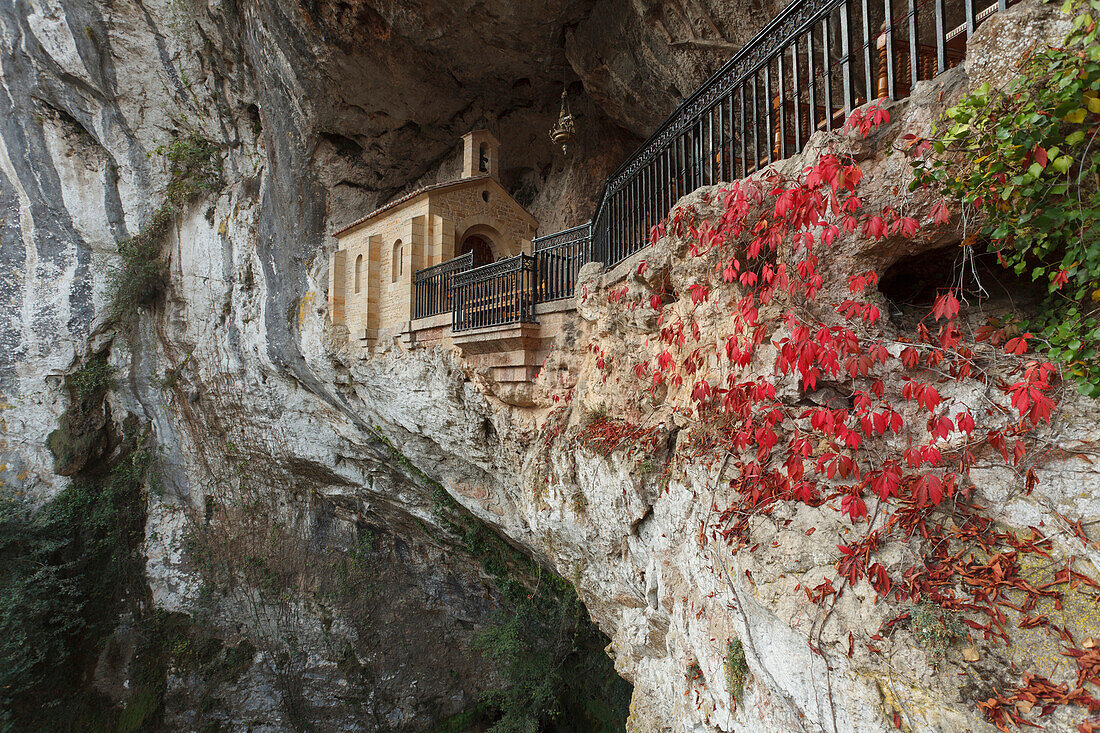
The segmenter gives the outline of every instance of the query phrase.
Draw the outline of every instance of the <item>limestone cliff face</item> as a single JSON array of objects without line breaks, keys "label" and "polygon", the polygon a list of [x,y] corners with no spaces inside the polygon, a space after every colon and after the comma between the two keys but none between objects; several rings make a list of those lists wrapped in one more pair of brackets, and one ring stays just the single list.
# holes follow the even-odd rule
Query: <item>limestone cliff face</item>
[{"label": "limestone cliff face", "polygon": [[[329,231],[401,190],[455,173],[454,140],[471,127],[490,124],[503,143],[504,180],[550,230],[586,219],[603,178],[668,111],[762,23],[771,8],[697,0],[395,3],[255,0],[17,1],[0,6],[0,368],[4,485],[42,503],[70,484],[46,444],[70,402],[63,378],[99,352],[118,370],[103,429],[118,435],[128,415],[150,426],[158,451],[159,490],[149,495],[144,553],[151,604],[218,629],[222,678],[179,666],[169,669],[163,722],[170,730],[244,721],[264,730],[290,730],[305,719],[323,730],[418,729],[467,707],[494,680],[469,652],[472,637],[500,601],[499,585],[448,540],[453,513],[429,487],[434,478],[465,508],[572,581],[611,644],[617,670],[636,685],[631,720],[635,730],[882,730],[896,709],[912,730],[985,730],[974,696],[903,635],[886,656],[839,654],[851,628],[876,626],[889,612],[866,597],[853,597],[815,632],[824,658],[807,650],[808,614],[790,588],[822,576],[835,559],[837,515],[808,509],[753,529],[765,551],[746,557],[697,540],[715,482],[701,470],[679,473],[666,485],[629,455],[602,456],[547,437],[576,427],[588,412],[626,405],[623,388],[603,381],[586,348],[593,337],[622,354],[652,333],[653,324],[623,324],[597,303],[628,275],[591,270],[576,326],[557,346],[541,376],[542,406],[521,411],[494,400],[491,387],[454,352],[382,349],[366,360],[352,359],[330,338],[324,304]],[[139,232],[162,202],[170,174],[157,147],[193,129],[217,143],[224,186],[175,215],[163,249],[170,273],[165,297],[126,329],[108,325],[106,294],[117,242]],[[195,554],[196,532],[217,532],[259,507],[280,522],[256,530],[286,551],[286,574],[301,582],[286,603],[271,605],[246,585],[210,597],[210,558]],[[1059,36],[1031,5],[984,26],[966,70],[929,85],[894,110],[896,127],[926,128],[947,96],[1007,68],[993,63],[1011,38]],[[1078,521],[1093,510],[1079,488],[1096,481],[1090,466],[1066,458],[1034,497],[1015,497],[1010,478],[992,471],[985,489],[1008,525],[1055,524],[1046,506]],[[340,594],[324,557],[363,548],[374,590],[357,607],[323,600]],[[582,132],[575,157],[559,159],[545,138],[565,82]],[[727,639],[743,639],[750,674],[744,703],[732,711],[723,669]],[[1082,403],[1063,412],[1060,441],[1085,443],[1095,437],[1095,407]],[[885,198],[904,163],[887,153],[885,136],[864,157]],[[845,251],[835,262],[838,279],[855,266],[885,270],[902,251]],[[655,271],[683,278],[681,242],[667,240],[646,256]],[[101,688],[125,700],[126,664],[105,656],[96,672]],[[250,558],[273,560],[236,534],[221,544]],[[660,418],[661,437],[674,449],[676,424]],[[576,389],[567,410],[552,397]],[[694,661],[703,681],[684,673]]]},{"label": "limestone cliff face", "polygon": [[[431,487],[379,440],[372,426],[390,420],[382,403],[353,400],[347,370],[333,366],[324,341],[324,286],[331,230],[403,190],[457,175],[457,137],[475,126],[491,126],[504,143],[504,181],[550,230],[586,219],[604,178],[647,130],[626,106],[609,103],[644,76],[661,92],[640,102],[654,120],[726,57],[728,49],[670,45],[679,38],[740,38],[746,33],[706,4],[656,3],[616,7],[633,30],[627,39],[606,24],[607,11],[597,2],[414,3],[157,0],[18,0],[0,6],[0,377],[4,490],[42,504],[116,452],[129,417],[149,428],[157,451],[158,490],[149,496],[145,555],[151,603],[163,612],[183,612],[215,632],[226,647],[213,660],[233,674],[206,676],[183,666],[170,670],[164,715],[167,726],[186,730],[222,720],[290,730],[303,718],[328,730],[420,728],[471,706],[494,677],[471,649],[472,638],[499,605],[500,589],[475,558],[455,545],[452,516]],[[290,527],[301,562],[287,570],[312,586],[298,589],[313,599],[334,577],[313,571],[334,553],[357,553],[373,581],[362,606],[337,612],[319,603],[267,608],[246,591],[213,601],[193,546],[195,532],[218,530],[219,518],[240,505],[243,485]],[[163,147],[194,132],[216,145],[222,185],[174,214],[162,250],[169,283],[162,301],[124,329],[108,325],[108,293],[118,242],[141,233],[161,208],[171,176]],[[118,371],[105,404],[85,420],[84,455],[55,460],[47,441],[72,401],[64,380],[99,353]],[[134,638],[124,622],[94,675],[103,692],[127,704]],[[581,134],[567,161],[545,139],[566,85]],[[599,57],[572,63],[571,37],[606,38]],[[447,360],[427,383],[456,393],[467,388]],[[414,390],[413,372],[390,377]],[[453,424],[455,437],[483,427]],[[297,649],[288,675],[288,639]]]}]

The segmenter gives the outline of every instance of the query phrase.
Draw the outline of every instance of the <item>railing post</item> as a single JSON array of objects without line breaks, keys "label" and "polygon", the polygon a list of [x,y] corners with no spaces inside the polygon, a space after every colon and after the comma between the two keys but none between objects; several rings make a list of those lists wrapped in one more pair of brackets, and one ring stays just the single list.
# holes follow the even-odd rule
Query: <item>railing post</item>
[{"label": "railing post", "polygon": [[742,165],[740,173],[742,178],[748,176],[749,172],[747,152],[747,142],[746,125],[747,121],[745,108],[746,103],[745,85],[743,79],[739,84],[738,88],[740,100],[739,112],[740,120],[740,141],[741,163]]},{"label": "railing post", "polygon": [[452,303],[452,331],[457,331],[461,330],[459,320],[462,309],[462,285],[457,285],[453,294]]},{"label": "railing post", "polygon": [[916,84],[919,78],[919,55],[918,32],[918,14],[917,0],[908,0],[909,36],[909,43],[910,51],[909,55],[910,63],[910,77],[909,84],[910,90]]},{"label": "railing post", "polygon": [[802,125],[799,74],[798,36],[792,39],[791,47],[792,89],[794,139],[795,147],[794,154],[802,151]]},{"label": "railing post", "polygon": [[892,8],[892,0],[885,0],[884,11],[884,18],[885,36],[882,40],[886,51],[885,60],[886,64],[887,96],[891,99],[895,99],[897,95],[895,73],[895,59],[894,34]]},{"label": "railing post", "polygon": [[774,144],[767,139],[772,136],[774,127],[773,117],[774,101],[772,94],[770,66],[770,59],[763,66],[764,83],[765,125],[765,145],[767,149],[767,159],[769,164],[775,161],[773,154]]},{"label": "railing post", "polygon": [[[866,95],[865,99],[866,103],[877,98],[877,82],[873,69],[873,54],[874,44],[872,38],[872,34],[870,14],[870,8],[868,0],[861,0],[861,5],[863,36],[863,53]],[[889,7],[892,0],[882,0],[885,6]]]},{"label": "railing post", "polygon": [[786,52],[784,48],[776,56],[778,80],[778,135],[779,139],[778,150],[778,154],[780,159],[786,158],[788,154],[786,140],[787,127],[786,122],[786,93],[785,70],[784,58]]},{"label": "railing post", "polygon": [[806,36],[807,46],[807,76],[809,99],[809,128],[807,132],[808,137],[812,135],[816,132],[817,122],[817,87],[818,81],[815,69],[815,60],[814,35],[812,26]]},{"label": "railing post", "polygon": [[934,0],[935,27],[936,41],[936,49],[937,75],[946,70],[945,37],[944,0]]},{"label": "railing post", "polygon": [[760,159],[759,136],[759,109],[758,86],[758,73],[753,73],[752,78],[752,89],[753,121],[752,125],[753,133],[753,170],[759,169]]},{"label": "railing post", "polygon": [[825,81],[826,129],[831,132],[833,128],[833,99],[831,82],[832,78],[832,45],[829,33],[829,17],[827,14],[822,21],[823,47],[824,64],[823,69],[825,76]]},{"label": "railing post", "polygon": [[849,115],[854,108],[854,80],[852,72],[852,50],[851,5],[849,0],[843,0],[840,10],[841,45],[843,97],[845,118]]}]

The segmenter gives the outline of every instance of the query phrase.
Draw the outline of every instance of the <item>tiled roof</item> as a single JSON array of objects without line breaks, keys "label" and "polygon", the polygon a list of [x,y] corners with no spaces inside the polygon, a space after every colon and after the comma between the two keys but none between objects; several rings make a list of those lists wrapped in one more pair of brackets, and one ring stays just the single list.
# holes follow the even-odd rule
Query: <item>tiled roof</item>
[{"label": "tiled roof", "polygon": [[332,234],[337,237],[346,232],[389,210],[429,192],[460,184],[490,178],[489,174],[481,174],[481,175],[425,186],[392,200],[357,220],[346,225]]}]

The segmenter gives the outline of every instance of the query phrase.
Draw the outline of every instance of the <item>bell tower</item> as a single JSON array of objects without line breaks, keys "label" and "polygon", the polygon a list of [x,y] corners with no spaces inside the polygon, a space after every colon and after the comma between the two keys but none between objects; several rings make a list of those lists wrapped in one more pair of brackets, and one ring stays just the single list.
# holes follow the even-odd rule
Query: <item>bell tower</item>
[{"label": "bell tower", "polygon": [[463,166],[462,177],[467,178],[487,174],[494,178],[499,180],[499,154],[500,142],[487,130],[475,130],[464,134],[463,139]]}]

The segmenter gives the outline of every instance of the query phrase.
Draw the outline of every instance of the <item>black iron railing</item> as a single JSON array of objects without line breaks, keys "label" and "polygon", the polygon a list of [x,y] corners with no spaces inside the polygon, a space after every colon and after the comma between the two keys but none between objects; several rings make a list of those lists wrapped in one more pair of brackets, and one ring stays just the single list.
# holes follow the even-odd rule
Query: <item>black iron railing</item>
[{"label": "black iron railing", "polygon": [[473,265],[473,252],[467,253],[439,265],[417,271],[414,276],[413,318],[417,319],[452,312],[452,279],[455,273],[469,270]]},{"label": "black iron railing", "polygon": [[457,332],[478,328],[524,322],[534,322],[536,268],[534,256],[521,254],[510,258],[455,274],[452,283],[454,296],[452,330]]},{"label": "black iron railing", "polygon": [[[611,267],[648,246],[651,228],[663,219],[684,194],[703,186],[741,179],[775,161],[800,152],[814,133],[839,128],[854,108],[874,99],[907,97],[916,81],[929,79],[963,61],[966,41],[981,21],[1008,6],[1005,0],[795,0],[692,94],[606,182],[591,222],[535,240],[535,253],[455,275],[454,330],[530,319],[534,303],[572,296],[580,266],[592,259]],[[505,281],[515,281],[516,294],[504,294]],[[457,293],[460,278],[467,290],[461,299]]]},{"label": "black iron railing", "polygon": [[587,223],[580,226],[558,232],[552,235],[534,239],[534,246],[537,269],[536,302],[553,301],[573,296],[579,271],[582,265],[593,260],[591,224]]},{"label": "black iron railing", "polygon": [[610,267],[648,245],[650,228],[666,216],[679,197],[702,186],[741,179],[770,163],[801,151],[813,132],[838,128],[854,108],[875,98],[907,96],[914,80],[928,79],[962,61],[966,42],[980,20],[1008,6],[1006,0],[996,0],[978,13],[972,0],[795,0],[690,97],[607,182],[593,221],[595,256]]}]

